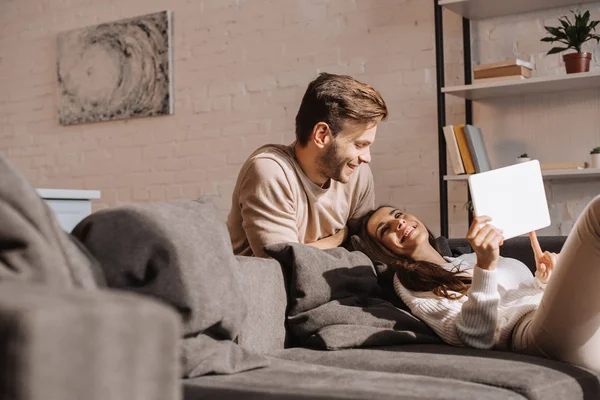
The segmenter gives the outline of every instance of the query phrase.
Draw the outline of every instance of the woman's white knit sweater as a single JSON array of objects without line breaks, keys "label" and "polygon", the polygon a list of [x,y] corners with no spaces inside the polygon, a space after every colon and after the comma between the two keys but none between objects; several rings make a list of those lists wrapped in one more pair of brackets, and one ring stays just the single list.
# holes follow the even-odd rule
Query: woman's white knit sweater
[{"label": "woman's white knit sweater", "polygon": [[509,346],[513,330],[520,319],[528,313],[536,309],[540,303],[545,285],[532,275],[529,269],[519,260],[500,257],[496,269],[489,271],[476,267],[476,255],[472,253],[455,258],[445,258],[450,262],[441,266],[448,270],[459,270],[473,279],[466,296],[456,300],[439,297],[430,292],[414,292],[405,288],[395,275],[394,280],[395,291],[414,314],[428,325],[446,342],[452,345],[483,349],[498,348],[505,348]]}]

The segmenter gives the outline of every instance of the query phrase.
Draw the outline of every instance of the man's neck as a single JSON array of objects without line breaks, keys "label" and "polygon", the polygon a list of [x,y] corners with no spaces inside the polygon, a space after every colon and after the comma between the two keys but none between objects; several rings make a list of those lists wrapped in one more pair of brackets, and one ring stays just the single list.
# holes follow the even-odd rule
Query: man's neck
[{"label": "man's neck", "polygon": [[318,165],[316,152],[309,146],[301,146],[297,141],[294,145],[294,151],[296,160],[307,177],[314,183],[322,188],[326,187],[329,181],[329,179],[318,172]]}]

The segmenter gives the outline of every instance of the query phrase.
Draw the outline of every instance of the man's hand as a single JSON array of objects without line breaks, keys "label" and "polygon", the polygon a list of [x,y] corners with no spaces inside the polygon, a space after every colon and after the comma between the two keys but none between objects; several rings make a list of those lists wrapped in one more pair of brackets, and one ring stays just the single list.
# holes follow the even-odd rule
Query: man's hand
[{"label": "man's hand", "polygon": [[500,230],[488,223],[481,227],[481,224],[492,221],[489,216],[479,216],[474,218],[467,234],[467,238],[470,244],[477,256],[477,267],[487,270],[492,270],[496,267],[499,257],[499,246],[503,244],[504,239]]},{"label": "man's hand", "polygon": [[322,239],[316,241],[311,243],[306,243],[312,246],[316,247],[320,249],[328,249],[337,247],[341,245],[346,239],[349,231],[346,226],[334,234],[326,238]]},{"label": "man's hand", "polygon": [[533,251],[536,263],[536,271],[535,276],[543,283],[547,283],[554,268],[558,260],[558,254],[546,251],[547,252],[542,251],[541,247],[537,238],[535,231],[531,231],[529,235]]}]

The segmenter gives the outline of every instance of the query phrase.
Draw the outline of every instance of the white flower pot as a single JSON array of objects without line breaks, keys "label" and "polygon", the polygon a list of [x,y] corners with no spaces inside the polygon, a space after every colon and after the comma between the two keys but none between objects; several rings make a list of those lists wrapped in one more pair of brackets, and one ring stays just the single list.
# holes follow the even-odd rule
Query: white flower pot
[{"label": "white flower pot", "polygon": [[591,154],[591,168],[600,168],[600,153],[595,153],[597,154]]},{"label": "white flower pot", "polygon": [[522,163],[530,161],[532,159],[529,157],[518,157],[516,160],[517,163]]}]

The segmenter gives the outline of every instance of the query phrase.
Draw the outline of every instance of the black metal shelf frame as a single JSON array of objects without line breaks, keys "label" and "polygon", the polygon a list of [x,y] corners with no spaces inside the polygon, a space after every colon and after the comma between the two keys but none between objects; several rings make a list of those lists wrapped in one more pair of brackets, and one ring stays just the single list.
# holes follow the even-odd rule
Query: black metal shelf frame
[{"label": "black metal shelf frame", "polygon": [[[443,179],[447,172],[447,158],[445,138],[443,132],[443,128],[446,124],[446,95],[441,91],[445,84],[445,70],[444,51],[443,28],[443,8],[438,4],[438,0],[433,0],[434,4],[434,11],[436,66],[437,96],[438,136],[439,169],[440,235],[447,237],[449,233],[448,196],[448,182]],[[471,43],[470,20],[462,17],[463,43],[464,67],[464,79],[465,85],[471,84]],[[465,102],[465,124],[472,124],[472,101],[467,99]],[[469,213],[469,225],[472,221],[472,217]]]}]

